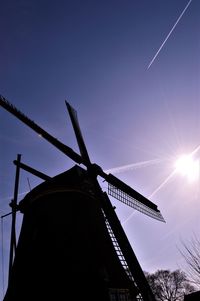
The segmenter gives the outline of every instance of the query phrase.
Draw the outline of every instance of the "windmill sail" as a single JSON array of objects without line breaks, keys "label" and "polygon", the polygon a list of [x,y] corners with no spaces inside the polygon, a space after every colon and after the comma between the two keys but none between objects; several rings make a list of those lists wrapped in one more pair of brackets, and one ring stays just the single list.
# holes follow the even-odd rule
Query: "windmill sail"
[{"label": "windmill sail", "polygon": [[109,174],[107,178],[108,186],[108,194],[120,201],[133,208],[151,217],[160,221],[165,222],[165,221],[162,215],[159,210],[158,210],[156,205],[142,195],[126,184],[111,174]]},{"label": "windmill sail", "polygon": [[49,142],[66,155],[79,164],[83,162],[81,156],[74,152],[72,149],[61,142],[48,133],[25,115],[13,105],[6,99],[2,96],[0,94],[0,106],[1,106],[20,120],[35,131],[38,134]]},{"label": "windmill sail", "polygon": [[79,124],[78,119],[77,113],[75,109],[67,102],[65,101],[67,107],[71,120],[76,137],[78,144],[81,155],[83,160],[87,166],[87,167],[91,164],[89,156],[85,145],[84,141]]},{"label": "windmill sail", "polygon": [[36,176],[37,177],[41,178],[42,180],[47,181],[51,179],[52,178],[43,173],[23,163],[16,160],[14,160],[13,163],[17,166],[23,169]]}]

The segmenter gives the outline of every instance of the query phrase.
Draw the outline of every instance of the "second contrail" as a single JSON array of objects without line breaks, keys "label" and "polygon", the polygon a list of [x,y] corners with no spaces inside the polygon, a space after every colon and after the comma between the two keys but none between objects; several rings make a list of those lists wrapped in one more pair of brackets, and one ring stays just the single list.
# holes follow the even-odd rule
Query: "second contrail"
[{"label": "second contrail", "polygon": [[153,63],[163,47],[167,41],[177,25],[187,9],[192,1],[193,0],[190,0],[187,4],[186,6],[180,15],[170,31],[165,39],[158,50],[149,64],[147,69],[151,68],[150,67]]},{"label": "second contrail", "polygon": [[124,172],[128,170],[140,168],[149,166],[150,165],[156,164],[161,162],[164,160],[158,159],[151,159],[153,160],[149,160],[135,163],[127,165],[125,165],[118,167],[112,168],[104,171],[107,173],[119,173]]}]

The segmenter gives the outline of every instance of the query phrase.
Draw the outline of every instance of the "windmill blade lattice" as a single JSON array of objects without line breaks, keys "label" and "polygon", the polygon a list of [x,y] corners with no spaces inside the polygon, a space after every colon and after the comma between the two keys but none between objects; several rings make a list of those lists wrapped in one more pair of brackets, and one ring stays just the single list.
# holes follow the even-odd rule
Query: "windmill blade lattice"
[{"label": "windmill blade lattice", "polygon": [[108,186],[108,194],[127,205],[151,217],[160,221],[165,222],[165,221],[162,215],[155,204],[149,200],[129,186],[122,181],[117,178],[113,175],[109,174],[107,178]]},{"label": "windmill blade lattice", "polygon": [[131,196],[125,192],[109,183],[108,184],[108,194],[113,197],[127,205],[147,215],[148,216],[158,220],[162,222],[166,222],[165,221],[160,211],[156,211],[143,204],[136,199]]}]

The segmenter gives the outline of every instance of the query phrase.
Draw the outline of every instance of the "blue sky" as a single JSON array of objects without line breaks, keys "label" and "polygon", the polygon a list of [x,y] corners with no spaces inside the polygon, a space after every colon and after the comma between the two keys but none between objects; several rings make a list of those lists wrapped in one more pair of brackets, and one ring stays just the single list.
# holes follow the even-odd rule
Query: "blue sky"
[{"label": "blue sky", "polygon": [[[68,100],[78,112],[79,120],[91,160],[101,166],[105,170],[128,165],[132,165],[115,175],[157,204],[167,223],[155,221],[114,200],[117,213],[143,269],[150,272],[160,269],[168,268],[172,270],[181,267],[184,263],[178,250],[181,239],[187,240],[199,229],[200,223],[199,219],[200,199],[199,182],[190,183],[183,176],[175,174],[164,185],[160,186],[174,170],[174,162],[180,154],[193,152],[200,144],[199,134],[200,130],[200,38],[199,34],[200,22],[200,1],[176,0],[163,1],[159,0],[67,1],[10,0],[0,2],[0,93],[12,103],[47,131],[78,152],[78,148],[64,101]],[[9,212],[9,198],[13,195],[15,171],[13,161],[20,152],[23,162],[51,176],[55,175],[73,166],[74,163],[16,119],[3,109],[0,109],[0,143],[1,147],[0,168],[0,204],[1,214]],[[5,287],[8,259],[10,219],[8,217],[4,222]],[[20,194],[28,190],[28,178],[32,188],[40,181],[22,170],[20,186]],[[175,24],[176,25],[166,42],[149,68],[150,63]],[[198,150],[194,156],[199,160]],[[146,161],[150,163],[137,164]],[[106,189],[104,182],[101,186]]]}]

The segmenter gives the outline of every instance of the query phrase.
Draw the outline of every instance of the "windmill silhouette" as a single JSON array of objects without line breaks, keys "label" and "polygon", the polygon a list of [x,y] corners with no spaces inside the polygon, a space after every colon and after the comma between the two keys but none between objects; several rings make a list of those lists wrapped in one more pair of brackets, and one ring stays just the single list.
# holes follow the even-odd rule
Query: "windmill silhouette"
[{"label": "windmill silhouette", "polygon": [[[91,163],[78,121],[77,113],[69,103],[65,101],[80,151],[80,156],[69,147],[52,136],[22,113],[5,98],[0,95],[0,105],[73,160],[76,164],[69,170],[52,178],[21,162],[18,154],[18,159],[14,161],[19,175],[19,167],[45,180],[33,189],[17,205],[16,200],[12,203],[13,221],[17,209],[24,214],[23,221],[17,245],[15,234],[14,223],[12,224],[11,239],[10,272],[8,286],[4,301],[23,300],[70,300],[133,301],[137,300],[154,301],[155,299],[139,263],[108,196],[109,194],[125,204],[147,215],[160,221],[165,221],[156,205],[129,186],[111,174],[106,174],[98,164]],[[98,181],[99,176],[108,183],[108,195],[102,190]],[[13,261],[13,248],[17,250]],[[85,168],[80,167],[81,163]]]}]

